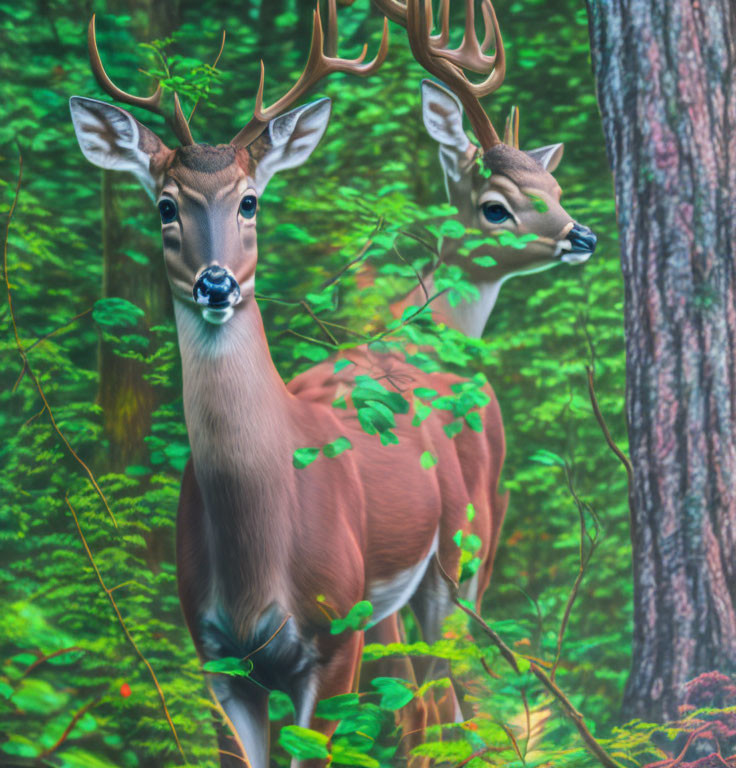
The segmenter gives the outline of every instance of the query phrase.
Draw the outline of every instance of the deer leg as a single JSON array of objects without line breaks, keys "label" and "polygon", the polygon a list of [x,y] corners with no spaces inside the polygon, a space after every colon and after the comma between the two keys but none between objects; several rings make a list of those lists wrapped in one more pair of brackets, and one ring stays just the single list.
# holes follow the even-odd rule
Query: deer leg
[{"label": "deer leg", "polygon": [[[422,699],[416,697],[397,713],[397,720],[402,732],[401,751],[409,760],[409,765],[413,768],[419,768],[429,764],[428,759],[422,758],[409,758],[410,751],[417,745],[422,743],[427,722],[427,707]],[[364,666],[361,670],[361,689],[369,690],[368,684],[371,678],[385,676],[402,678],[416,685],[416,677],[412,661],[406,656],[391,658],[384,658]],[[404,642],[399,624],[400,618],[397,612],[384,619],[366,632],[366,643],[375,642],[385,645]]]},{"label": "deer leg", "polygon": [[224,728],[218,728],[218,742],[221,768],[268,768],[269,742],[268,691],[247,680],[226,679],[219,674],[211,683],[212,689],[226,716],[231,734],[226,733]]},{"label": "deer leg", "polygon": [[[449,589],[441,575],[435,559],[433,558],[422,581],[409,602],[426,643],[432,644],[441,639],[443,622],[452,612],[454,608]],[[432,691],[428,692],[428,724],[460,722],[464,717],[448,660],[434,659],[417,659],[414,664],[418,680],[420,684],[433,679],[448,677],[452,683],[445,694],[436,700]]]},{"label": "deer leg", "polygon": [[[339,646],[323,656],[330,661],[316,667],[308,679],[294,697],[296,712],[295,724],[332,736],[338,722],[315,717],[314,713],[318,701],[354,691],[357,687],[357,682],[364,639],[362,632],[355,632]],[[327,764],[323,759],[304,760],[298,763],[295,758],[291,764],[291,768],[321,768]]]}]

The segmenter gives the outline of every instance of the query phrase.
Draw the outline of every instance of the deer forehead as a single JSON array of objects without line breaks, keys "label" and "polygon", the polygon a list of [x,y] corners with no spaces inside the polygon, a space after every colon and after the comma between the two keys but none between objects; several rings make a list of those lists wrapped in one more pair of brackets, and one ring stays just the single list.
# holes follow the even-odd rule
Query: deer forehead
[{"label": "deer forehead", "polygon": [[173,153],[164,174],[165,178],[163,189],[206,199],[213,202],[224,198],[234,191],[239,192],[253,185],[256,164],[247,149],[224,145],[213,146],[202,144],[178,147]]}]

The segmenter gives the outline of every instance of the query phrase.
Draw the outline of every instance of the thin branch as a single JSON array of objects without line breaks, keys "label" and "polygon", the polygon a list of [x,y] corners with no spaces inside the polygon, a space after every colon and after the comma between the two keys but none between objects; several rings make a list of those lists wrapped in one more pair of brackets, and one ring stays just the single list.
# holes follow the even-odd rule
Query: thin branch
[{"label": "thin branch", "polygon": [[402,255],[394,243],[393,249],[396,254],[401,260],[401,261],[412,269],[421,287],[425,297],[425,301],[429,299],[429,293],[421,275],[418,270],[415,269],[413,265],[408,262],[406,258]]},{"label": "thin branch", "polygon": [[90,708],[101,700],[99,697],[90,701],[82,707],[75,713],[70,722],[55,744],[42,752],[36,757],[36,761],[40,761],[46,758],[59,748],[66,740],[78,722]]},{"label": "thin branch", "polygon": [[18,149],[19,166],[18,177],[13,202],[9,211],[3,246],[3,271],[5,278],[10,315],[17,348],[24,365],[36,388],[48,413],[50,421],[54,430],[72,456],[85,471],[89,479],[102,501],[116,528],[117,522],[104,494],[98,484],[91,470],[75,451],[60,429],[51,410],[41,383],[30,366],[25,349],[20,339],[12,301],[12,292],[8,272],[8,245],[9,233],[12,217],[16,207],[21,186],[23,162],[21,153]]},{"label": "thin branch", "polygon": [[248,653],[241,661],[242,662],[246,661],[269,645],[282,630],[290,618],[292,618],[292,614],[287,614],[279,626],[267,640],[254,650]]},{"label": "thin branch", "polygon": [[302,299],[300,303],[308,314],[319,326],[334,346],[339,346],[339,343],[330,331],[311,309],[306,301]]},{"label": "thin branch", "polygon": [[[586,508],[593,515],[593,510],[584,502],[580,499],[573,485],[571,468],[566,463],[565,467],[568,489],[576,505],[579,516],[579,566],[577,575],[569,595],[558,634],[555,659],[550,672],[550,678],[553,682],[561,659],[563,642],[570,616],[588,565],[597,545],[598,529],[593,537],[588,534],[585,519]],[[585,550],[585,544],[586,534],[590,543],[587,554]]]},{"label": "thin branch", "polygon": [[[226,38],[226,32],[224,28],[222,31],[222,36],[221,45],[218,53],[212,65],[212,69],[214,70],[218,63],[223,52]],[[197,98],[187,119],[187,124],[190,124],[193,116],[199,103],[201,97],[201,93]],[[209,87],[209,80],[207,85]]]},{"label": "thin branch", "polygon": [[633,469],[630,460],[616,444],[611,435],[599,406],[595,390],[593,376],[593,370],[590,366],[586,366],[588,378],[588,386],[589,394],[594,413],[604,435],[605,440],[612,451],[619,459],[623,465],[626,471],[628,484],[629,488],[633,487]]},{"label": "thin branch", "polygon": [[21,676],[21,678],[25,677],[31,673],[36,668],[50,659],[69,653],[78,652],[84,652],[83,648],[75,646],[61,649],[46,655],[42,655],[38,658],[25,670]]},{"label": "thin branch", "polygon": [[334,276],[323,283],[320,290],[323,290],[339,281],[345,272],[349,270],[352,266],[362,260],[369,249],[372,246],[375,235],[382,229],[384,221],[384,217],[380,216],[371,234],[366,242],[355,257],[339,270]]},{"label": "thin branch", "polygon": [[174,737],[179,752],[187,766],[188,763],[167,706],[164,694],[157,677],[151,665],[143,654],[129,631],[110,589],[107,588],[95,561],[79,522],[76,512],[67,495],[65,495],[65,501],[72,514],[83,545],[94,571],[103,590],[110,601],[117,618],[126,637],[141,660],[147,668],[155,686],[162,704],[165,716]]},{"label": "thin branch", "polygon": [[[581,713],[577,711],[568,698],[540,666],[531,661],[530,669],[560,703],[565,713],[572,721],[589,750],[604,768],[621,768],[620,764],[613,760],[590,732]],[[462,603],[459,597],[458,585],[447,573],[440,562],[439,557],[435,554],[435,561],[442,577],[448,585],[453,603],[471,617],[475,622],[492,641],[517,675],[521,673],[514,654],[497,633],[474,611]]]}]

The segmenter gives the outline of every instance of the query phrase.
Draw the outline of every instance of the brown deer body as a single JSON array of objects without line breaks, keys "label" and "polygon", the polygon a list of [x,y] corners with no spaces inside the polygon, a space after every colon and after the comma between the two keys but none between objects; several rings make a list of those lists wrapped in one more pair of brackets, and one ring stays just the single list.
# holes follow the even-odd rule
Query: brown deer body
[{"label": "brown deer body", "polygon": [[[362,631],[331,635],[331,618],[345,616],[358,600],[372,601],[374,622],[392,615],[410,599],[427,636],[436,635],[450,603],[438,566],[456,576],[461,552],[452,538],[460,528],[480,537],[482,566],[469,589],[478,600],[487,582],[505,507],[496,492],[505,451],[498,403],[487,386],[481,414],[483,432],[466,429],[450,441],[442,428],[453,416],[441,410],[414,427],[411,413],[396,415],[397,445],[384,446],[361,428],[354,410],[341,411],[326,404],[337,386],[350,386],[355,373],[333,374],[322,365],[302,375],[289,392],[272,363],[255,295],[257,201],[274,172],[304,163],[318,143],[330,118],[328,99],[276,116],[315,81],[335,69],[368,75],[385,56],[385,37],[377,60],[368,65],[323,56],[320,20],[316,13],[310,63],[295,87],[269,110],[262,110],[260,91],[254,119],[229,145],[195,145],[177,100],[172,124],[184,146],[172,150],[123,109],[77,96],[70,103],[75,130],[85,156],[97,166],[133,172],[159,204],[166,267],[173,298],[182,365],[185,415],[192,453],[182,484],[177,529],[177,567],[182,608],[202,661],[234,657],[252,662],[250,678],[210,675],[212,687],[252,768],[268,766],[268,689],[287,691],[295,704],[297,724],[331,732],[335,724],[313,718],[317,700],[353,689],[363,641]],[[378,370],[408,389],[423,387],[451,397],[457,376],[424,373],[393,356],[378,357],[362,349],[352,355],[356,372]],[[352,448],[333,458],[322,456],[302,470],[292,464],[296,448],[325,445],[340,437],[347,437]],[[116,89],[103,72],[90,25],[90,54],[97,79],[118,99],[159,111],[160,92],[141,100]],[[222,765],[241,765],[242,758],[226,756],[230,742],[222,741]],[[436,466],[424,470],[420,458],[428,450],[437,458]],[[476,513],[471,523],[466,511],[471,503]]]}]

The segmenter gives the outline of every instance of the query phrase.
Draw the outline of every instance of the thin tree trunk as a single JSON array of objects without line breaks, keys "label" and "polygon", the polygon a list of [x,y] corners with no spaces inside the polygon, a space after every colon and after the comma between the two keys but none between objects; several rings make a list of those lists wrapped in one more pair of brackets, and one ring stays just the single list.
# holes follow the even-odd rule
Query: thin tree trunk
[{"label": "thin tree trunk", "polygon": [[[105,171],[103,175],[102,199],[103,217],[103,297],[123,297],[143,309],[148,327],[160,324],[172,315],[165,270],[159,244],[153,244],[130,227],[123,226],[124,211],[131,208],[121,187],[130,185],[130,179],[116,172]],[[150,430],[152,412],[159,403],[159,395],[152,385],[144,379],[145,367],[141,362],[116,355],[112,344],[101,340],[99,354],[99,379],[98,402],[103,412],[103,426],[108,446],[97,465],[109,470],[121,470],[128,464],[142,462],[145,455],[144,439]],[[111,12],[129,14],[147,21],[146,28],[135,30],[142,41],[169,34],[178,23],[178,0],[124,0],[110,5]],[[148,264],[139,264],[125,254],[126,250],[138,251],[148,258]],[[141,205],[151,206],[149,202],[140,191]]]},{"label": "thin tree trunk", "polygon": [[630,492],[635,600],[633,664],[624,699],[624,716],[658,720],[676,717],[684,682],[710,670],[736,671],[736,448],[734,432],[736,412],[736,308],[735,304],[736,144],[736,85],[732,78],[736,49],[736,9],[731,0],[587,0],[593,61],[610,162],[614,172],[626,300],[627,414],[634,482]]}]

